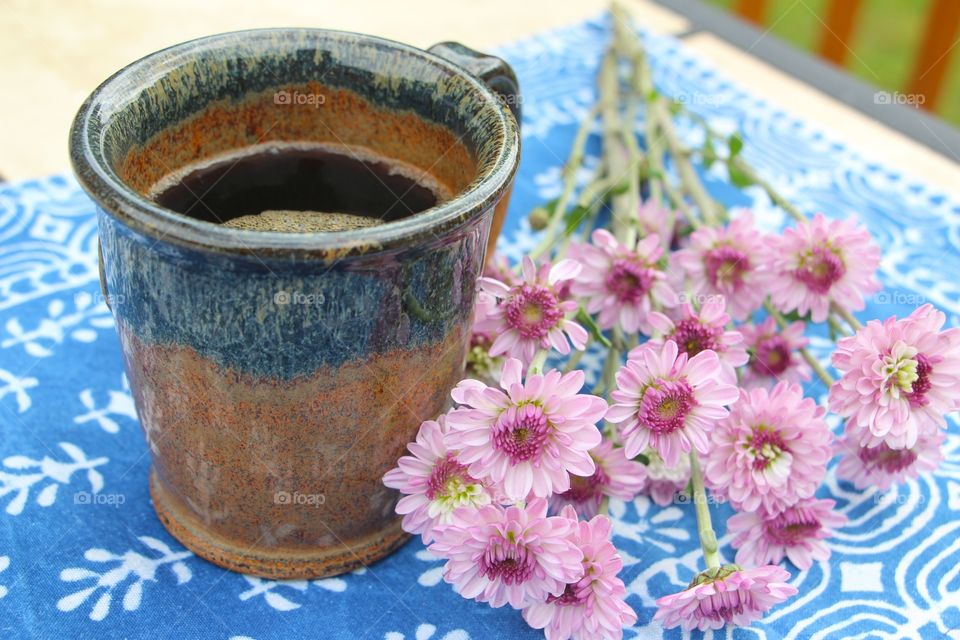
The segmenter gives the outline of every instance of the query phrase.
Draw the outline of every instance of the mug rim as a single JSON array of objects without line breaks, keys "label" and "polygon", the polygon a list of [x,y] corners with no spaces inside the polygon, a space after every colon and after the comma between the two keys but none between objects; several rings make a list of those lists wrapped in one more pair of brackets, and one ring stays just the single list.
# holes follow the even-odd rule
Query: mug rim
[{"label": "mug rim", "polygon": [[[512,113],[486,84],[463,68],[437,55],[410,45],[381,37],[340,30],[294,27],[238,30],[196,38],[151,53],[125,66],[103,81],[84,101],[72,124],[69,141],[71,162],[78,180],[98,206],[114,218],[157,241],[170,241],[187,247],[220,253],[279,256],[323,257],[328,260],[377,253],[407,246],[426,233],[438,236],[466,224],[497,204],[511,184],[519,163],[519,127]],[[425,63],[456,75],[468,83],[484,102],[477,116],[484,111],[494,114],[496,149],[494,160],[480,169],[470,184],[447,201],[411,216],[371,227],[346,231],[296,233],[239,229],[197,219],[164,207],[133,189],[112,169],[103,152],[103,124],[100,118],[103,108],[116,98],[118,89],[125,89],[126,96],[177,66],[175,61],[189,58],[206,49],[214,49],[235,39],[268,39],[285,34],[297,34],[317,41],[326,38],[372,42],[420,59]],[[130,82],[139,75],[146,80]]]}]

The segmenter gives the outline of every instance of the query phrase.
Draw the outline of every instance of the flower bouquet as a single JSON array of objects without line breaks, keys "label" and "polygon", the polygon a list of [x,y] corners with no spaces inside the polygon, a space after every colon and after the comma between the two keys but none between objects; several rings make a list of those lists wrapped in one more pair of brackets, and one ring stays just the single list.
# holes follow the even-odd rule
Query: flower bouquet
[{"label": "flower bouquet", "polygon": [[[888,488],[937,467],[948,413],[960,409],[960,329],[943,329],[945,314],[926,304],[906,317],[861,322],[854,316],[881,287],[875,276],[882,253],[857,220],[809,216],[789,203],[745,161],[741,136],[720,136],[703,120],[654,88],[644,49],[622,9],[613,7],[614,39],[600,67],[598,100],[576,133],[560,196],[530,213],[530,225],[543,232],[539,243],[515,269],[496,257],[480,280],[468,376],[451,391],[453,409],[427,422],[383,482],[404,494],[397,507],[406,531],[420,535],[431,552],[445,561],[443,577],[462,596],[497,607],[510,605],[549,639],[616,639],[637,620],[618,572],[623,567],[605,514],[608,497],[630,501],[641,491],[663,506],[683,495],[694,505],[704,568],[682,592],[661,594],[655,617],[666,627],[705,630],[752,623],[772,607],[796,594],[783,560],[802,572],[830,555],[824,540],[846,522],[831,500],[814,497],[835,454],[842,456],[835,472],[858,488]],[[723,163],[734,186],[759,185],[795,222],[779,234],[760,233],[749,211],[728,211],[706,191],[695,166]],[[736,513],[726,521],[736,562],[722,561],[709,509],[713,501],[729,502]],[[832,375],[807,349],[808,325],[823,323],[835,341]],[[586,140],[599,120],[603,146],[603,159],[586,185],[576,185]],[[599,381],[587,391],[579,357],[592,342],[607,350]],[[702,144],[686,147],[674,127],[680,117],[703,129]],[[805,394],[814,376],[829,389],[827,407]],[[846,422],[838,440],[825,420],[828,410]],[[636,116],[643,112],[643,134],[635,135]]]}]

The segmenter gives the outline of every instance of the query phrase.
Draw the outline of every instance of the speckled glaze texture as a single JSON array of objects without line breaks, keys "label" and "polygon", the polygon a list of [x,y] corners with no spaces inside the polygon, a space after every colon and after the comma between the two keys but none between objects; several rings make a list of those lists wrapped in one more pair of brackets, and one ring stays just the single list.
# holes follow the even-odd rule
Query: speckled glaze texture
[{"label": "speckled glaze texture", "polygon": [[[461,376],[475,291],[496,210],[502,211],[518,160],[519,142],[514,116],[478,76],[437,56],[393,42],[354,34],[300,29],[250,31],[210,37],[163,50],[125,68],[98,88],[80,110],[71,135],[71,155],[80,181],[98,204],[103,283],[114,314],[133,395],[153,461],[149,487],[157,513],[170,532],[196,553],[228,569],[275,578],[304,578],[337,574],[379,559],[406,539],[392,512],[398,496],[380,483],[422,421],[445,410],[449,389]],[[420,214],[379,226],[337,233],[280,233],[235,229],[190,218],[159,207],[147,197],[152,186],[181,167],[248,146],[276,141],[342,144],[365,148],[422,169],[456,196]],[[496,60],[476,55],[469,67],[499,91],[516,91],[511,71]],[[283,101],[278,94],[323,96],[306,105]]]}]

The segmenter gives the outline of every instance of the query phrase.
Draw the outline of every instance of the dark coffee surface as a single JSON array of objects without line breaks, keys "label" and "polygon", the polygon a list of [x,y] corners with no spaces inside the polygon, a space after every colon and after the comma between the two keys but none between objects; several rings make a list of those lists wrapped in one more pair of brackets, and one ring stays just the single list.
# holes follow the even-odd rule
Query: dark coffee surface
[{"label": "dark coffee surface", "polygon": [[[405,169],[381,157],[321,147],[252,147],[249,151],[189,170],[168,186],[162,186],[153,197],[158,204],[191,217],[207,221],[222,223],[244,216],[253,216],[266,212],[283,213],[277,223],[286,228],[276,230],[295,231],[297,212],[352,214],[386,222],[413,215],[437,204],[439,197],[428,185],[408,177],[417,170]],[[271,229],[261,223],[255,226],[233,225],[242,228]],[[308,226],[302,231],[316,230]]]}]

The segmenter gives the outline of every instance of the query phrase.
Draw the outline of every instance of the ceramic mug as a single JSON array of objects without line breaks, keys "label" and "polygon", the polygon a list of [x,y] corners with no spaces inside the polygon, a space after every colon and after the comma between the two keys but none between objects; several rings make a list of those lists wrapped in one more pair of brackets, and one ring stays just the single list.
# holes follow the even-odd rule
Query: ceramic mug
[{"label": "ceramic mug", "polygon": [[[450,389],[462,376],[475,292],[494,218],[502,217],[519,156],[517,79],[505,63],[449,42],[426,51],[371,36],[314,29],[269,29],[215,35],[168,48],[129,65],[104,82],[82,105],[70,135],[71,157],[77,177],[98,206],[102,287],[115,319],[134,400],[153,460],[149,481],[154,508],[167,529],[188,548],[224,568],[274,578],[310,578],[341,573],[382,558],[406,540],[393,511],[398,495],[380,483],[423,422],[446,409]],[[157,205],[148,197],[151,187],[180,168],[253,144],[304,141],[357,145],[423,169],[457,195],[421,213],[379,226],[334,233],[289,233],[231,228],[182,215]],[[315,98],[303,103],[283,98],[297,93]]]}]

